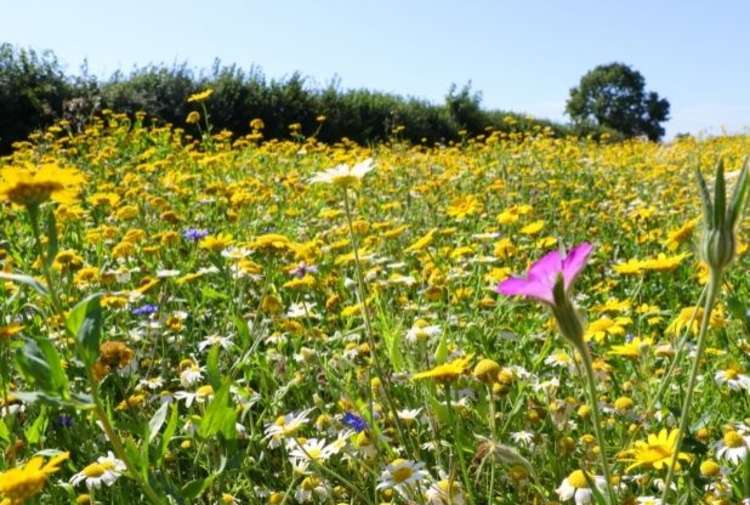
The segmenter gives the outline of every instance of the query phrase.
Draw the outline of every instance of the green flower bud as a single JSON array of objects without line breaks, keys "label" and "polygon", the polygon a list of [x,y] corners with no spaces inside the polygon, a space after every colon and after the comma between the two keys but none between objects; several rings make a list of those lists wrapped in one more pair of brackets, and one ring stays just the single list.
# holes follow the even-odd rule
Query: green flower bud
[{"label": "green flower bud", "polygon": [[552,307],[553,314],[558,324],[559,329],[563,336],[576,348],[580,350],[585,344],[583,336],[584,335],[583,326],[579,316],[565,288],[563,275],[559,273],[553,291],[554,304]]}]

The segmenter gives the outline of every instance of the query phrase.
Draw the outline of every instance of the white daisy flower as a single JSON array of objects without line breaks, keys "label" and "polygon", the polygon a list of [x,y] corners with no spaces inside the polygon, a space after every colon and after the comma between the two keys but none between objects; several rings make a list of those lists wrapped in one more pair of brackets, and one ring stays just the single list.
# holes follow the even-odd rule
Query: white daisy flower
[{"label": "white daisy flower", "polygon": [[592,490],[589,486],[589,480],[593,481],[599,491],[604,491],[606,487],[606,483],[604,478],[600,476],[591,476],[587,480],[587,477],[582,470],[575,470],[564,479],[556,491],[561,501],[574,500],[576,505],[588,505],[592,503],[593,494]]},{"label": "white daisy flower", "polygon": [[736,391],[743,390],[747,391],[750,390],[750,376],[744,374],[736,367],[732,366],[728,368],[715,373],[715,381],[720,385],[727,385],[732,390]]},{"label": "white daisy flower", "polygon": [[373,159],[369,158],[353,166],[344,164],[340,164],[332,168],[322,171],[318,173],[310,179],[310,183],[319,183],[332,184],[346,187],[358,182],[368,173],[374,169],[374,164]]},{"label": "white daisy flower", "polygon": [[412,491],[415,484],[429,477],[428,471],[424,470],[425,463],[419,462],[399,458],[392,461],[381,474],[380,482],[377,486],[377,490],[392,488],[399,492],[400,494],[405,495]]},{"label": "white daisy flower", "polygon": [[88,489],[99,489],[102,483],[109,487],[125,472],[127,468],[124,462],[116,458],[110,450],[107,456],[99,457],[96,462],[88,465],[80,472],[74,475],[70,480],[70,484],[75,486],[84,481]]},{"label": "white daisy flower", "polygon": [[747,457],[750,444],[750,435],[741,434],[734,430],[729,430],[724,435],[721,441],[717,443],[716,451],[717,457],[724,459],[736,465]]}]

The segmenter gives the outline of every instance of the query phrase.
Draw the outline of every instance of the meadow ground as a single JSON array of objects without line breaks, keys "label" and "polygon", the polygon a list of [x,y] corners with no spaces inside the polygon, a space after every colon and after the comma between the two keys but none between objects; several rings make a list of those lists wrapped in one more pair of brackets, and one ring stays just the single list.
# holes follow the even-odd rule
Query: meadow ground
[{"label": "meadow ground", "polygon": [[[739,503],[750,494],[748,363],[749,353],[747,226],[739,223],[736,258],[718,284],[718,302],[699,332],[711,269],[700,260],[702,208],[694,167],[709,175],[722,157],[731,187],[750,148],[750,136],[686,138],[664,145],[641,141],[608,144],[585,139],[555,139],[541,130],[508,136],[493,133],[452,146],[410,146],[397,141],[367,149],[347,142],[326,146],[309,139],[262,142],[259,122],[253,134],[234,141],[224,132],[191,142],[183,131],[145,126],[116,114],[106,114],[77,135],[60,125],[33,137],[0,162],[0,266],[0,378],[1,503],[206,503],[447,504],[603,503],[611,491],[618,503],[658,503],[672,457],[676,454],[675,490],[688,503]],[[580,339],[561,334],[546,304],[498,294],[496,286],[554,249],[579,253],[575,288],[565,285],[584,322]],[[682,407],[695,354],[703,354],[681,450],[676,451]],[[591,369],[596,403],[588,401]],[[604,458],[613,485],[606,489]],[[697,346],[700,332],[705,335],[705,352]]]}]

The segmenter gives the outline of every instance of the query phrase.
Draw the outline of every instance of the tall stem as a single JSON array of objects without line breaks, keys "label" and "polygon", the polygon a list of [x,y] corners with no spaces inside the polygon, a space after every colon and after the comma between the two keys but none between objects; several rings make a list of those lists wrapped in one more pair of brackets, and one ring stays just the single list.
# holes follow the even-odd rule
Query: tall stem
[{"label": "tall stem", "polygon": [[[376,370],[377,376],[383,383],[383,393],[394,420],[398,432],[402,441],[410,445],[411,440],[406,438],[404,430],[399,419],[397,410],[390,396],[389,389],[390,383],[383,370],[377,357],[377,351],[366,301],[364,283],[356,238],[353,227],[353,222],[350,202],[349,199],[348,189],[344,187],[344,200],[345,210],[355,262],[355,272],[358,300],[361,307],[367,336],[369,345],[371,349],[371,358]],[[369,406],[371,415],[374,417],[373,404],[373,396],[371,384],[368,384],[370,405]]]},{"label": "tall stem", "polygon": [[682,408],[677,439],[668,472],[664,482],[664,488],[662,502],[667,503],[671,490],[670,489],[682,442],[689,423],[689,413],[700,364],[705,349],[706,337],[711,315],[720,287],[722,274],[721,270],[713,269],[711,271],[697,345],[696,355],[691,368],[687,389]]},{"label": "tall stem", "polygon": [[63,314],[62,306],[57,292],[56,285],[53,283],[49,269],[49,263],[51,259],[46,256],[43,249],[41,239],[41,234],[39,226],[39,206],[27,208],[28,215],[30,220],[35,241],[36,252],[42,265],[42,269],[51,297],[54,311],[58,316]]},{"label": "tall stem", "polygon": [[609,498],[612,505],[617,504],[612,485],[611,476],[608,462],[605,441],[601,429],[600,414],[598,404],[595,378],[593,370],[591,354],[585,342],[578,348],[582,356],[588,388],[589,397],[589,401],[592,411],[592,418],[595,434],[599,448],[600,461],[604,478],[606,481]]},{"label": "tall stem", "polygon": [[97,383],[91,372],[89,372],[89,381],[91,385],[94,404],[94,413],[100,422],[105,433],[112,445],[114,452],[118,459],[123,461],[132,477],[138,482],[148,500],[153,505],[162,505],[166,502],[160,498],[148,481],[138,470],[132,463],[125,450],[121,439],[114,429],[111,423],[108,415],[103,407],[99,396]]}]

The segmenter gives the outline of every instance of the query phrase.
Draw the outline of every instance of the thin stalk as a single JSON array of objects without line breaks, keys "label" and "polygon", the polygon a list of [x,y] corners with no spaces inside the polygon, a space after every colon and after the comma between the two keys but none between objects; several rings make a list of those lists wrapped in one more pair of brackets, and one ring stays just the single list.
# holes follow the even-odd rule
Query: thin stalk
[{"label": "thin stalk", "polygon": [[445,383],[445,398],[448,415],[454,431],[455,437],[457,440],[456,451],[462,476],[468,492],[469,503],[476,503],[476,501],[466,465],[461,444],[461,425],[456,419],[453,410],[451,398],[452,396],[452,390],[449,383]]},{"label": "thin stalk", "polygon": [[585,342],[581,345],[579,350],[582,356],[587,384],[595,435],[599,446],[600,461],[604,478],[607,484],[607,489],[610,503],[614,505],[617,503],[612,484],[607,455],[605,441],[601,429],[600,415],[597,398],[596,385],[591,355]]},{"label": "thin stalk", "polygon": [[697,345],[696,355],[691,368],[686,395],[683,402],[679,426],[679,430],[676,443],[667,475],[664,482],[664,489],[662,499],[662,503],[668,503],[668,499],[671,491],[670,487],[674,477],[674,473],[684,435],[688,427],[689,419],[689,413],[700,364],[705,348],[707,332],[710,320],[711,313],[714,307],[721,285],[722,271],[717,269],[712,269],[710,275],[705,304]]},{"label": "thin stalk", "polygon": [[111,443],[115,454],[118,458],[124,462],[130,474],[139,484],[148,500],[154,505],[163,505],[165,502],[156,492],[150,484],[132,463],[129,458],[124,448],[122,441],[119,436],[113,428],[108,415],[103,407],[99,396],[97,383],[89,370],[89,380],[91,384],[93,401],[94,401],[94,412],[96,416],[101,423],[104,431]]},{"label": "thin stalk", "polygon": [[42,265],[42,269],[51,297],[54,311],[58,315],[63,315],[62,305],[59,298],[55,284],[53,283],[49,269],[49,260],[44,253],[41,241],[41,233],[39,227],[39,207],[28,207],[27,211],[30,220],[35,241],[35,248]]},{"label": "thin stalk", "polygon": [[[411,446],[411,439],[407,439],[396,409],[389,392],[390,382],[384,373],[377,356],[377,351],[368,310],[367,308],[363,276],[356,237],[353,228],[353,222],[350,202],[349,199],[348,189],[344,187],[344,202],[345,210],[352,246],[355,262],[355,273],[357,289],[357,294],[362,311],[364,323],[369,345],[371,349],[371,358],[376,370],[377,375],[383,384],[383,394],[390,410],[400,437],[402,442]],[[374,420],[373,401],[373,394],[371,384],[368,384],[370,405],[369,407]],[[368,368],[368,378],[370,372]]]}]

